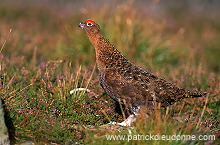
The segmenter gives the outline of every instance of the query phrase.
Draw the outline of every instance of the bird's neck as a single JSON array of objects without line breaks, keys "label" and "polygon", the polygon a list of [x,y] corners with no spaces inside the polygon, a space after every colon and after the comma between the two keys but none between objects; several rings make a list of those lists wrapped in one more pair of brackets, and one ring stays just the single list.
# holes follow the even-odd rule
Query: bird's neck
[{"label": "bird's neck", "polygon": [[99,71],[101,69],[104,69],[111,66],[118,64],[117,61],[127,61],[127,59],[111,44],[104,36],[100,34],[95,37],[95,40],[94,37],[91,39],[90,40],[93,45],[94,45],[96,52],[96,60],[98,67]]}]

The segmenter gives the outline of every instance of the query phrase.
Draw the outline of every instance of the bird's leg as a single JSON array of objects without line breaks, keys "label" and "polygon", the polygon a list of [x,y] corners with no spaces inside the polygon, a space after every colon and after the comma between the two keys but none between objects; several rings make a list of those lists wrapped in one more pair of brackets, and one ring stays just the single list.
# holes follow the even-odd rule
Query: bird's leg
[{"label": "bird's leg", "polygon": [[136,121],[136,115],[134,114],[133,114],[129,115],[129,117],[127,119],[120,123],[116,122],[111,122],[108,124],[112,124],[122,126],[131,126],[132,123]]},{"label": "bird's leg", "polygon": [[[141,114],[139,112],[140,108],[141,107],[135,108],[137,110],[128,116],[130,117],[127,118],[127,119],[120,123],[116,122],[111,122],[108,124],[113,124],[121,126],[131,126],[132,123],[136,121],[136,116]],[[132,109],[134,110],[134,108]]]},{"label": "bird's leg", "polygon": [[[130,114],[128,118],[122,122],[120,123],[116,123],[118,122],[110,123],[113,124],[123,126],[131,126],[132,123],[136,121],[136,118],[137,116],[143,114],[140,112],[141,108],[140,106],[136,106],[138,107],[133,107],[132,110],[133,111],[132,114]],[[148,118],[149,117],[146,111],[145,113],[144,113],[146,118]]]},{"label": "bird's leg", "polygon": [[133,114],[129,115],[129,117],[127,119],[120,123],[116,123],[116,125],[125,126],[131,126],[132,123],[136,121],[136,115],[134,114]]}]

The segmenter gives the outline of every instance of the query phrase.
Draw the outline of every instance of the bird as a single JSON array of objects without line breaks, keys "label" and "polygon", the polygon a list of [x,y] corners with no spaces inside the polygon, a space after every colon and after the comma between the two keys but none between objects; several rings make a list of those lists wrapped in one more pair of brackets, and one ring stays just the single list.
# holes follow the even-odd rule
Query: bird
[{"label": "bird", "polygon": [[100,27],[95,21],[91,19],[87,19],[87,20],[78,24],[86,33],[90,41],[94,47],[96,52],[96,62],[99,73],[99,81],[100,85],[104,90],[108,96],[118,103],[124,106],[129,110],[130,114],[127,119],[120,123],[114,123],[122,126],[130,126],[132,122],[136,121],[136,116],[140,114],[140,108],[144,107],[148,108],[152,108],[157,104],[155,103],[160,103],[161,107],[167,107],[178,101],[179,101],[185,98],[190,98],[206,96],[207,92],[201,91],[192,90],[181,88],[169,82],[138,66],[137,66],[130,61],[112,44],[111,44],[109,40],[104,37],[101,31]]}]

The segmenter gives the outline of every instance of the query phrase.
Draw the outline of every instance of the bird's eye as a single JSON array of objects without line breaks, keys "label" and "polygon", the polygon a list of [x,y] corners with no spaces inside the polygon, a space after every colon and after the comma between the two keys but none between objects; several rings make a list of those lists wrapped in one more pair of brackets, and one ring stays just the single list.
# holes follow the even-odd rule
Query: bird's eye
[{"label": "bird's eye", "polygon": [[87,23],[87,26],[92,26],[94,24],[90,23]]}]

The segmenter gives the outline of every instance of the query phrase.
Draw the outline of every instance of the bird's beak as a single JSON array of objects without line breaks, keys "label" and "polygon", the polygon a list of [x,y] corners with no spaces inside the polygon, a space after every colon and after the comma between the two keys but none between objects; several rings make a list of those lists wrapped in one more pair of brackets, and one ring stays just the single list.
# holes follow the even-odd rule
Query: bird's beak
[{"label": "bird's beak", "polygon": [[78,24],[78,27],[81,27],[83,30],[85,26],[85,24],[86,23],[82,22]]}]

